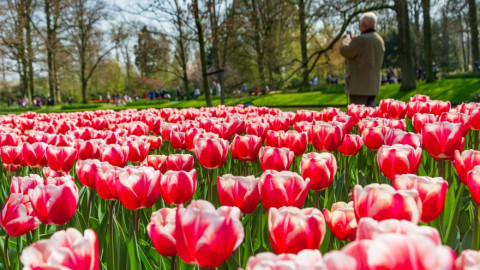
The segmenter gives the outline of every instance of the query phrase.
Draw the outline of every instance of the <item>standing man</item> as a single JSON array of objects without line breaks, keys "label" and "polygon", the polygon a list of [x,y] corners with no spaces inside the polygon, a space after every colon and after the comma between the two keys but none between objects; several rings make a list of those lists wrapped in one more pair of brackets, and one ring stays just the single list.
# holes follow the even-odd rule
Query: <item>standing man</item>
[{"label": "standing man", "polygon": [[368,106],[375,107],[375,98],[378,94],[381,82],[381,69],[383,61],[383,56],[385,51],[384,42],[381,36],[375,30],[377,19],[376,15],[372,12],[368,12],[361,15],[359,26],[361,35],[355,37],[347,32],[347,34],[343,35],[342,42],[340,49],[340,54],[347,60],[346,65],[346,74],[345,83],[347,92],[350,98],[350,103],[357,104],[363,104]]}]

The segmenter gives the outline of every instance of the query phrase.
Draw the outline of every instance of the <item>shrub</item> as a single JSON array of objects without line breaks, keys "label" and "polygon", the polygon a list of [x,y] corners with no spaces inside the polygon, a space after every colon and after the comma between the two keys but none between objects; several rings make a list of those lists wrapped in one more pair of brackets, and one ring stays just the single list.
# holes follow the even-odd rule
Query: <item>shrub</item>
[{"label": "shrub", "polygon": [[59,108],[62,110],[76,110],[89,109],[93,109],[100,108],[101,106],[101,104],[74,104],[70,105],[64,105]]}]

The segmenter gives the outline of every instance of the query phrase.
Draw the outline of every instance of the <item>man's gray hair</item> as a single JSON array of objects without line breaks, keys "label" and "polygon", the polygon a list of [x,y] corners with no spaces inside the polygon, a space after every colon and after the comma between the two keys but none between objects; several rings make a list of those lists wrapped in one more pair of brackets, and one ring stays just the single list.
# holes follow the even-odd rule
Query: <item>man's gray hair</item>
[{"label": "man's gray hair", "polygon": [[367,27],[374,28],[376,27],[377,21],[377,17],[375,13],[371,12],[367,12],[363,14],[362,15],[360,19],[360,23],[365,23]]}]

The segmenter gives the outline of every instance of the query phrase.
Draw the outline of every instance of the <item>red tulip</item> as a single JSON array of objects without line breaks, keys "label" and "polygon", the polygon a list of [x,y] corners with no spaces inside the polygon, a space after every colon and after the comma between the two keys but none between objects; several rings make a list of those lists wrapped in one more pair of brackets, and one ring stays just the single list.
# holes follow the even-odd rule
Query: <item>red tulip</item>
[{"label": "red tulip", "polygon": [[99,269],[99,254],[97,236],[93,230],[89,229],[85,230],[84,235],[74,228],[70,228],[64,231],[57,231],[47,240],[41,240],[32,244],[24,249],[21,254],[20,259],[25,269],[67,269],[90,270],[95,270]]},{"label": "red tulip", "polygon": [[259,190],[263,205],[267,210],[271,207],[294,206],[298,208],[301,208],[308,194],[310,186],[310,179],[304,179],[295,172],[285,171],[280,172],[273,170],[266,170],[261,176],[259,180]]},{"label": "red tulip", "polygon": [[176,131],[172,131],[170,135],[170,142],[173,149],[176,149],[181,150],[186,149],[185,138],[185,134],[184,132]]},{"label": "red tulip", "polygon": [[34,189],[38,184],[43,184],[44,182],[43,178],[38,175],[34,174],[30,174],[29,176],[19,177],[12,177],[11,181],[10,192],[13,193],[19,193],[27,196],[30,189]]},{"label": "red tulip", "polygon": [[78,152],[75,148],[71,147],[58,147],[49,145],[47,148],[46,154],[48,166],[53,170],[56,171],[69,172],[73,166],[76,160]]},{"label": "red tulip", "polygon": [[269,209],[268,216],[268,223],[270,243],[275,253],[291,253],[295,254],[305,249],[319,249],[326,231],[325,220],[320,210],[313,208],[309,208],[301,209],[293,207],[282,207],[278,209],[273,207]]},{"label": "red tulip", "polygon": [[387,121],[389,120],[382,118],[365,118],[360,121],[359,120],[358,126],[360,133],[360,134],[366,129],[376,127],[383,127],[387,125]]},{"label": "red tulip", "polygon": [[195,143],[195,154],[200,164],[204,167],[208,169],[220,168],[225,162],[227,157],[228,149],[228,141],[220,138],[216,139],[202,138],[198,138]]},{"label": "red tulip", "polygon": [[150,148],[153,150],[160,148],[163,142],[161,137],[153,136],[148,136],[147,139],[148,143],[150,143]]},{"label": "red tulip", "polygon": [[430,113],[430,104],[426,102],[420,101],[411,101],[407,103],[406,109],[406,113],[408,118],[412,119],[415,114],[418,113],[422,114],[425,113]]},{"label": "red tulip", "polygon": [[14,133],[0,133],[0,147],[5,146],[15,146],[19,145],[20,141],[20,139],[18,135]]},{"label": "red tulip", "polygon": [[281,130],[281,131],[268,130],[266,134],[265,141],[266,146],[275,147],[285,147],[284,136],[285,138],[285,131]]},{"label": "red tulip", "polygon": [[258,122],[256,123],[252,123],[248,124],[246,130],[246,134],[250,135],[254,135],[260,137],[263,141],[265,138],[266,134],[269,129],[269,124],[265,123]]},{"label": "red tulip", "polygon": [[165,257],[172,256],[176,255],[176,241],[174,237],[175,231],[175,222],[176,208],[163,208],[151,214],[150,222],[147,227],[147,231],[149,236],[150,237],[155,248],[160,255]]},{"label": "red tulip", "polygon": [[333,121],[341,123],[345,125],[345,134],[349,134],[352,130],[354,125],[353,118],[347,114],[341,113],[341,114],[334,116],[332,120]]},{"label": "red tulip", "polygon": [[23,145],[22,151],[23,159],[28,166],[35,167],[45,167],[47,164],[47,160],[46,153],[48,145],[44,143],[38,142],[40,143],[35,143],[31,144],[25,143]]},{"label": "red tulip", "polygon": [[295,156],[299,156],[305,153],[308,143],[308,137],[307,133],[303,132],[299,132],[292,130],[288,130],[290,131],[285,132],[284,139],[284,145],[292,151],[293,151]]},{"label": "red tulip", "polygon": [[334,178],[337,170],[337,165],[335,157],[330,153],[320,153],[310,152],[302,156],[301,165],[301,174],[304,179],[310,178],[311,184],[311,190],[321,190],[325,189],[332,184]]},{"label": "red tulip", "polygon": [[396,175],[411,173],[416,174],[420,165],[422,154],[422,148],[415,148],[409,145],[395,144],[391,146],[387,145],[383,145],[378,151],[377,156],[377,162],[380,169],[389,179],[393,180]]},{"label": "red tulip", "polygon": [[347,203],[343,202],[337,202],[332,205],[331,212],[325,208],[323,209],[323,213],[326,222],[330,229],[332,233],[337,239],[345,241],[347,240],[352,241],[356,238],[357,223],[352,202]]},{"label": "red tulip", "polygon": [[398,144],[409,145],[413,147],[414,148],[421,148],[422,146],[421,135],[415,133],[407,132],[404,131],[400,129],[391,128],[386,134],[384,140],[385,145],[391,145]]},{"label": "red tulip", "polygon": [[97,143],[93,140],[89,140],[85,141],[81,139],[76,139],[75,142],[74,147],[77,149],[78,153],[78,159],[82,160],[91,159],[98,159],[100,156],[100,151],[99,144]]},{"label": "red tulip", "polygon": [[29,190],[28,196],[29,196],[33,209],[37,218],[44,224],[51,224],[62,225],[69,221],[75,213],[79,197],[78,190],[72,177],[70,176],[64,176],[66,177],[47,178],[43,184],[39,184],[33,189]]},{"label": "red tulip", "polygon": [[160,182],[160,194],[164,201],[168,204],[176,204],[176,205],[185,203],[191,200],[195,192],[197,184],[196,177],[197,174],[195,168],[190,171],[168,171],[162,175]]},{"label": "red tulip", "polygon": [[452,160],[454,155],[455,150],[462,151],[464,143],[464,139],[462,136],[462,130],[460,124],[455,124],[447,122],[437,122],[435,123],[425,124],[422,129],[422,139],[425,149],[433,158],[437,160],[441,159]]},{"label": "red tulip", "polygon": [[127,164],[128,160],[129,152],[129,148],[125,146],[115,145],[117,144],[110,144],[112,145],[107,145],[102,149],[101,153],[100,160],[103,161],[110,163],[112,165],[116,166],[123,167]]},{"label": "red tulip", "polygon": [[260,149],[262,142],[261,138],[254,135],[248,135],[240,136],[236,135],[230,146],[230,150],[232,155],[232,158],[243,161],[254,162],[258,157]]},{"label": "red tulip", "polygon": [[438,230],[432,227],[428,226],[420,226],[416,224],[406,220],[389,219],[381,221],[377,221],[369,217],[365,217],[360,220],[358,224],[356,239],[359,240],[369,239],[373,239],[378,236],[384,234],[390,234],[417,235],[428,238],[436,245],[441,245],[442,241]]},{"label": "red tulip", "polygon": [[155,170],[151,167],[138,167],[131,170],[121,171],[115,184],[116,191],[119,201],[128,209],[133,210],[151,207],[158,199],[160,191],[161,172]]},{"label": "red tulip", "polygon": [[360,136],[353,134],[346,134],[344,140],[337,150],[342,154],[347,156],[351,156],[355,155],[359,152],[363,145],[363,140]]},{"label": "red tulip", "polygon": [[425,95],[419,94],[417,94],[412,97],[410,97],[409,101],[412,102],[418,101],[421,102],[426,102],[430,101],[430,97]]},{"label": "red tulip", "polygon": [[217,178],[218,197],[221,205],[226,206],[235,206],[239,208],[243,214],[248,214],[253,212],[256,208],[260,200],[260,196],[258,186],[258,179],[253,176],[234,176],[230,174],[226,174]]},{"label": "red tulip", "polygon": [[469,189],[471,195],[477,204],[480,204],[480,165],[478,165],[468,172],[467,177],[467,185]]},{"label": "red tulip", "polygon": [[331,152],[337,149],[342,143],[345,135],[342,128],[343,124],[339,124],[329,123],[324,122],[322,123],[318,123],[313,126],[313,135],[312,142],[314,146],[317,151],[327,151]]},{"label": "red tulip", "polygon": [[167,170],[167,164],[166,159],[167,161],[167,156],[163,155],[148,155],[144,161],[142,162],[142,166],[146,166],[154,168],[155,170],[159,170],[162,174],[166,172]]},{"label": "red tulip", "polygon": [[139,122],[132,122],[129,127],[128,133],[130,134],[128,135],[134,135],[138,136],[147,135],[148,133],[148,127],[145,123]]},{"label": "red tulip", "polygon": [[472,109],[469,114],[470,118],[470,123],[471,129],[476,130],[480,130],[480,108],[474,108],[476,109]]},{"label": "red tulip", "polygon": [[370,184],[363,188],[359,185],[356,185],[353,190],[353,198],[355,213],[357,220],[364,217],[370,217],[376,220],[383,220],[392,218],[402,220],[408,220],[418,224],[421,216],[422,204],[418,192],[415,190],[401,190],[397,191],[391,186],[384,184]]},{"label": "red tulip", "polygon": [[2,163],[6,165],[22,165],[20,164],[24,161],[21,160],[24,160],[22,152],[22,146],[2,146],[0,149],[0,154]]},{"label": "red tulip", "polygon": [[463,250],[460,255],[456,260],[456,270],[468,270],[479,269],[480,267],[480,253],[479,251],[471,250]]},{"label": "red tulip", "polygon": [[428,123],[432,123],[436,122],[437,118],[434,114],[426,114],[415,113],[412,119],[412,124],[415,132],[420,134],[424,125]]},{"label": "red tulip", "polygon": [[118,200],[118,195],[116,189],[116,183],[119,178],[121,173],[127,169],[111,165],[106,162],[101,162],[97,167],[95,187],[100,198],[107,200]]},{"label": "red tulip", "polygon": [[14,237],[21,236],[37,228],[40,223],[38,219],[35,216],[30,202],[28,196],[24,195],[20,193],[11,193],[8,197],[2,209],[0,217],[0,224],[9,236]]},{"label": "red tulip", "polygon": [[259,158],[261,166],[263,171],[269,170],[270,169],[279,171],[288,170],[293,162],[294,156],[294,152],[290,151],[287,147],[280,148],[265,146],[267,147],[261,147],[259,153]]},{"label": "red tulip", "polygon": [[193,151],[195,147],[195,146],[194,142],[198,135],[205,132],[205,130],[197,128],[192,128],[185,131],[185,146],[189,151]]},{"label": "red tulip", "polygon": [[271,131],[272,130],[277,131],[281,130],[286,131],[288,130],[290,126],[290,122],[289,118],[282,116],[274,116],[267,118],[267,120],[270,126]]},{"label": "red tulip", "polygon": [[187,263],[197,264],[203,267],[212,268],[218,267],[229,258],[235,249],[239,247],[244,237],[244,229],[240,220],[240,213],[239,208],[223,206],[216,210],[214,206],[208,201],[197,200],[191,202],[185,209],[181,204],[177,209],[176,214],[175,235],[177,252],[180,258]]},{"label": "red tulip", "polygon": [[377,150],[383,145],[384,141],[384,137],[388,131],[388,128],[378,126],[380,127],[377,127],[365,128],[361,134],[363,141],[367,147],[371,150]]},{"label": "red tulip", "polygon": [[461,152],[457,150],[454,154],[454,158],[453,162],[452,162],[462,183],[466,185],[467,183],[467,176],[468,172],[472,170],[475,166],[480,165],[480,151],[474,150],[466,150],[460,153]]},{"label": "red tulip", "polygon": [[344,247],[341,252],[346,255],[355,258],[357,265],[357,269],[365,270],[370,269],[447,269],[455,269],[455,253],[450,247],[446,246],[437,245],[424,236],[418,235],[386,234],[382,234],[371,240],[360,240],[352,242]]},{"label": "red tulip", "polygon": [[[388,118],[393,119],[402,119],[405,117],[406,111],[406,105],[404,102],[395,100],[391,100],[391,102],[386,103],[386,108],[382,109],[383,112],[387,114]],[[382,108],[382,101],[383,101],[387,100],[385,99],[380,102],[380,108]]]},{"label": "red tulip", "polygon": [[211,127],[210,133],[211,132],[217,134],[219,137],[228,141],[230,141],[236,131],[236,127],[233,123],[225,122],[221,122],[223,123],[213,124]]},{"label": "red tulip", "polygon": [[70,135],[58,134],[57,133],[57,138],[55,146],[64,147],[73,147],[74,145],[74,137]]},{"label": "red tulip", "polygon": [[446,196],[448,189],[448,182],[440,177],[433,178],[425,176],[419,176],[412,174],[405,174],[401,175],[397,175],[394,180],[393,183],[394,188],[398,190],[417,190],[422,204],[422,211],[421,222],[431,222],[437,218],[443,210],[445,204]]},{"label": "red tulip", "polygon": [[190,171],[193,169],[194,165],[194,158],[192,155],[188,154],[170,154],[166,159],[166,165],[168,170],[173,171]]},{"label": "red tulip", "polygon": [[454,112],[443,112],[438,119],[439,122],[444,122],[457,123],[461,124],[461,127],[463,136],[466,136],[468,132],[470,129],[470,117],[467,115],[462,113]]},{"label": "red tulip", "polygon": [[150,150],[150,143],[146,142],[142,140],[130,140],[126,142],[126,146],[128,147],[128,161],[133,162],[141,162],[145,159],[148,154]]},{"label": "red tulip", "polygon": [[55,171],[48,167],[44,167],[42,168],[43,176],[47,178],[48,177],[61,177],[69,175],[69,173],[63,172],[59,172]]},{"label": "red tulip", "polygon": [[430,105],[432,115],[433,114],[438,116],[442,114],[444,112],[449,112],[451,107],[450,101],[446,101],[446,102],[438,100],[432,100],[428,102]]},{"label": "red tulip", "polygon": [[98,166],[101,166],[99,160],[96,160],[89,159],[85,160],[79,160],[76,165],[75,171],[76,171],[78,178],[78,179],[83,185],[91,188],[95,188],[96,186],[96,181]]}]

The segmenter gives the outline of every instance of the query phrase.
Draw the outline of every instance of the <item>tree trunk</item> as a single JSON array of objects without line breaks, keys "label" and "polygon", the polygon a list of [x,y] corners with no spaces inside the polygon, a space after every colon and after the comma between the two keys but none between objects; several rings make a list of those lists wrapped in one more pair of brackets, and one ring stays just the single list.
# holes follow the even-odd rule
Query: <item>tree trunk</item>
[{"label": "tree trunk", "polygon": [[299,14],[300,36],[301,55],[302,61],[302,82],[300,88],[305,87],[309,87],[309,75],[310,71],[308,66],[308,62],[307,39],[307,34],[306,13],[306,0],[298,0],[297,2],[299,10]]},{"label": "tree trunk", "polygon": [[[34,88],[34,78],[33,61],[34,55],[32,45],[31,27],[30,23],[31,24],[30,20],[26,19],[25,22],[26,41],[27,49],[27,55],[28,74],[29,86],[29,90],[31,98],[34,98],[35,93]],[[29,18],[32,14],[32,6],[31,8],[32,3],[31,0],[26,0],[25,11],[25,16],[29,16]],[[32,99],[28,102],[32,103]]]},{"label": "tree trunk", "polygon": [[425,55],[425,60],[426,82],[428,83],[432,82],[436,79],[434,77],[432,64],[433,60],[433,52],[431,38],[431,33],[430,10],[430,0],[422,0],[423,18],[424,45]]},{"label": "tree trunk", "polygon": [[206,55],[205,48],[205,43],[202,23],[200,17],[199,11],[198,0],[193,0],[193,10],[197,32],[197,36],[199,45],[201,65],[203,81],[203,86],[204,92],[206,99],[206,103],[207,107],[212,107],[212,102],[209,87],[207,71]]},{"label": "tree trunk", "polygon": [[50,0],[44,0],[44,7],[46,23],[47,31],[46,43],[47,57],[47,64],[48,78],[50,98],[53,100],[54,104],[56,103],[55,96],[56,95],[55,90],[54,67],[54,63],[53,65],[54,60],[53,55],[54,57],[53,48],[54,45],[53,32],[56,29],[52,29],[51,10],[50,4]]},{"label": "tree trunk", "polygon": [[88,81],[82,78],[81,82],[82,96],[82,102],[83,104],[87,104],[87,89]]},{"label": "tree trunk", "polygon": [[32,98],[29,85],[28,74],[28,63],[27,58],[24,32],[26,20],[24,12],[25,8],[25,3],[23,0],[19,2],[17,13],[18,17],[18,25],[16,29],[17,33],[18,40],[18,55],[19,61],[21,65],[21,71],[19,71],[23,89],[24,95],[28,97],[29,102],[28,106],[32,104]]},{"label": "tree trunk", "polygon": [[398,23],[399,49],[399,55],[402,75],[401,78],[401,84],[400,91],[410,91],[416,89],[415,72],[413,63],[412,52],[412,45],[410,32],[409,25],[410,24],[408,10],[408,5],[407,0],[395,0],[394,6]]},{"label": "tree trunk", "polygon": [[[464,34],[463,23],[459,23],[460,32],[459,30],[460,38],[460,42],[462,50],[463,66],[463,68],[464,72],[468,72],[468,66],[467,53],[465,47]],[[463,21],[461,16],[459,13],[458,18],[459,22],[461,22]]]},{"label": "tree trunk", "polygon": [[476,1],[474,0],[468,0],[469,10],[469,19],[471,38],[471,46],[472,58],[472,62],[474,65],[479,63],[480,59],[478,35],[478,31],[477,12]]}]

